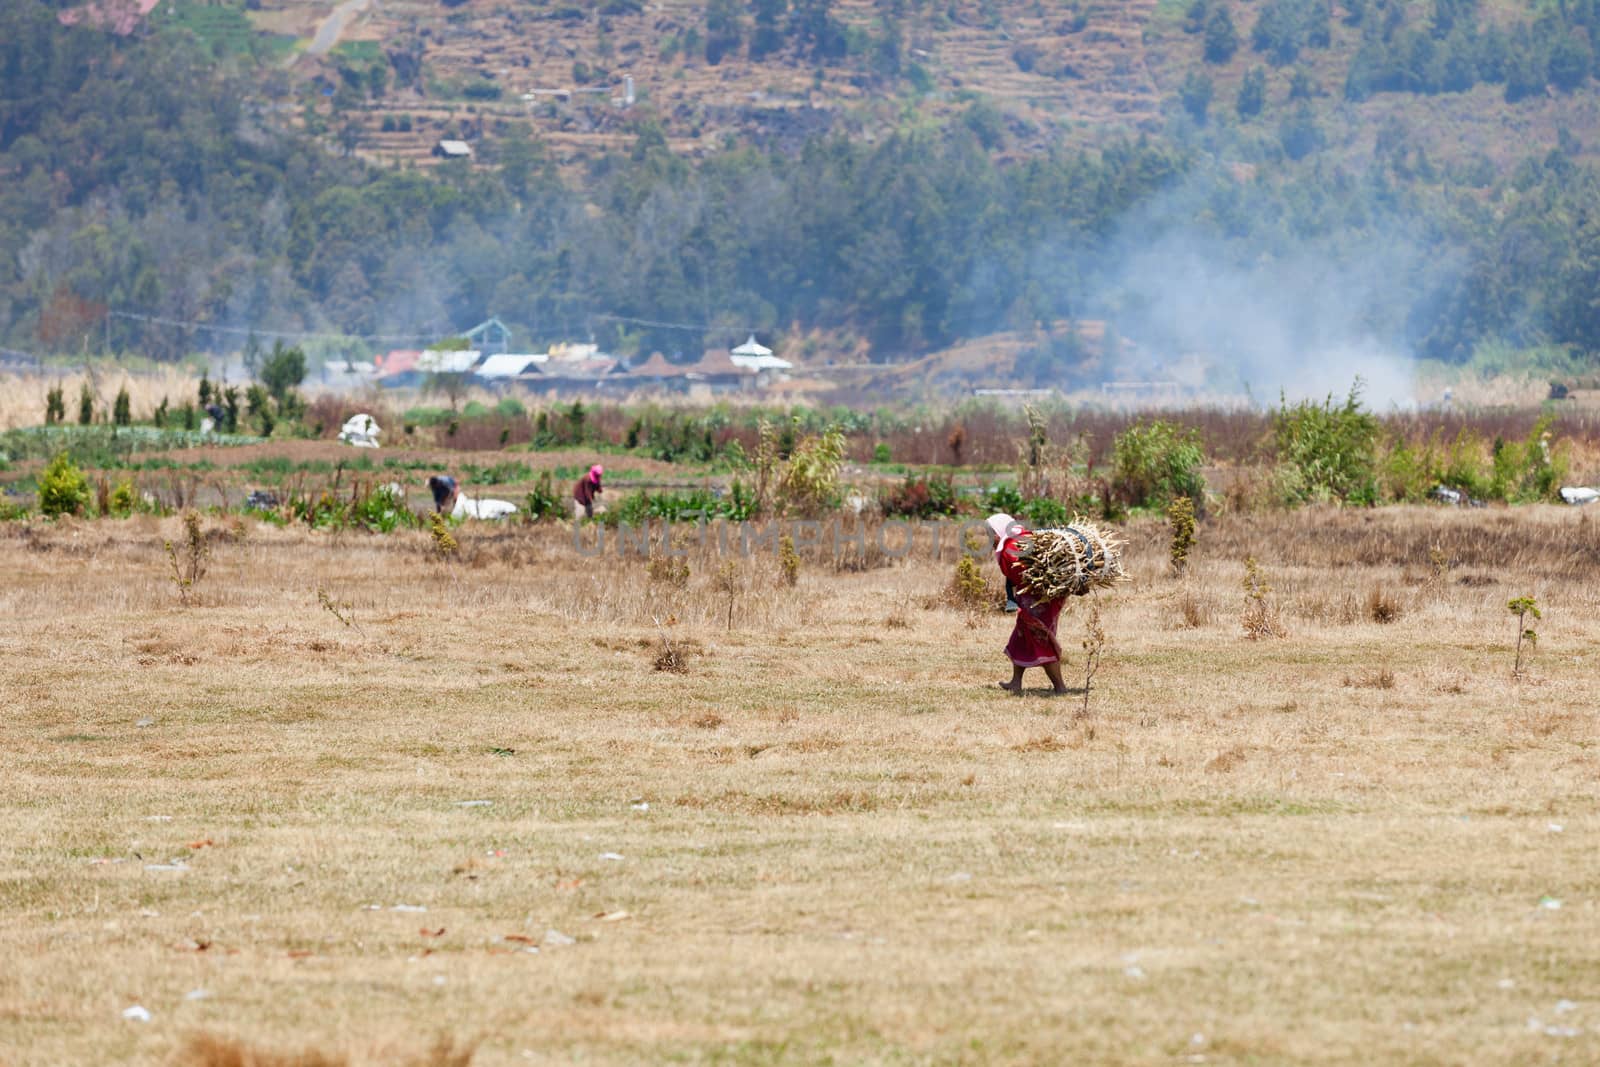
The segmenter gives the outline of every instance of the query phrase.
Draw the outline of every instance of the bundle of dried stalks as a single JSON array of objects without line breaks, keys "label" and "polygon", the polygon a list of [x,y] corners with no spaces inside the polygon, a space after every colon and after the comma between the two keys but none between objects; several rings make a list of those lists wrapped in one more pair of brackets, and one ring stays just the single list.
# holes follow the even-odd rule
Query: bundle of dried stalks
[{"label": "bundle of dried stalks", "polygon": [[1082,596],[1096,588],[1108,588],[1125,579],[1119,550],[1126,543],[1082,518],[1076,518],[1066,528],[1038,530],[1022,537],[1019,554],[1025,578],[1021,585],[1022,591],[1046,601],[1066,596]]}]

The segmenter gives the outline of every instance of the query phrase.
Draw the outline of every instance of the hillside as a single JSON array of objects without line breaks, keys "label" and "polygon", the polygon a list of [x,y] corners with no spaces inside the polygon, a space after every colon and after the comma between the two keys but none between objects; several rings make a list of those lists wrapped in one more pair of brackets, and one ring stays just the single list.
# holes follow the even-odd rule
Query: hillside
[{"label": "hillside", "polygon": [[[297,84],[338,86],[379,63],[389,70],[384,92],[326,96],[318,107],[356,150],[373,158],[424,161],[440,137],[464,137],[494,156],[494,140],[516,129],[535,135],[563,165],[630,143],[639,114],[656,121],[674,151],[701,157],[735,144],[778,145],[791,150],[822,132],[881,137],[911,117],[946,118],[977,98],[990,103],[1002,118],[1006,153],[1020,156],[1119,135],[1169,133],[1190,77],[1208,77],[1214,99],[1210,118],[1273,135],[1301,77],[1333,158],[1370,159],[1381,138],[1399,138],[1436,160],[1511,166],[1530,143],[1550,143],[1567,128],[1591,151],[1600,131],[1600,97],[1587,82],[1575,92],[1537,91],[1510,103],[1502,80],[1440,93],[1379,92],[1357,101],[1346,96],[1346,82],[1380,9],[1402,10],[1406,27],[1427,23],[1432,3],[1374,4],[1372,17],[1352,23],[1354,4],[1332,8],[1327,46],[1298,48],[1292,63],[1252,48],[1253,29],[1274,4],[1260,0],[1201,0],[1207,11],[1228,11],[1239,44],[1229,57],[1206,56],[1206,33],[1195,32],[1188,0],[1046,4],[1001,0],[967,0],[945,5],[838,0],[829,11],[848,41],[845,55],[820,62],[795,42],[761,55],[748,11],[737,19],[737,44],[724,51],[708,45],[708,4],[696,2],[574,4],[469,0],[452,7],[434,0],[396,0],[364,6],[345,25],[338,45],[318,56],[302,49],[289,68]],[[309,43],[330,20],[331,5],[320,0],[264,0],[249,17],[262,29]],[[1532,21],[1537,4],[1505,1],[1468,5],[1475,25],[1505,35]],[[1261,113],[1242,120],[1232,106],[1251,70],[1265,74]],[[636,103],[623,104],[630,78]]]},{"label": "hillside", "polygon": [[[1600,3],[1493,0],[1145,0],[1043,4],[990,0],[786,0],[573,4],[497,0],[198,3],[99,0],[93,6],[27,3],[0,11],[0,341],[20,351],[85,352],[93,346],[163,359],[297,338],[332,358],[432,340],[496,313],[529,345],[588,336],[623,356],[685,358],[756,332],[801,358],[905,363],[946,351],[933,375],[1039,387],[1208,367],[1211,384],[1267,388],[1294,376],[1394,379],[1414,355],[1456,363],[1571,368],[1600,348],[1591,294],[1600,286],[1599,102],[1591,37],[1600,27]],[[470,161],[436,156],[440,140],[465,141]],[[1106,354],[1096,338],[1107,329],[1124,342]]]}]

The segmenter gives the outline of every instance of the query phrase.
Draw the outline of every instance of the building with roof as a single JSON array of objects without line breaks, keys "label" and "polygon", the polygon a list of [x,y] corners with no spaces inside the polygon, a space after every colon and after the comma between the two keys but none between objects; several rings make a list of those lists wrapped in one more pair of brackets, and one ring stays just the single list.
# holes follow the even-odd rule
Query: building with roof
[{"label": "building with roof", "polygon": [[771,349],[757,342],[753,333],[746,342],[731,350],[729,354],[731,361],[737,366],[751,371],[779,373],[793,369],[793,364],[774,355]]},{"label": "building with roof", "polygon": [[449,139],[444,139],[437,142],[431,153],[434,157],[448,159],[470,159],[473,154],[471,146],[464,141]]},{"label": "building with roof", "polygon": [[548,354],[502,354],[490,355],[474,368],[473,372],[476,377],[492,384],[503,384],[530,374],[539,374],[541,365],[547,363],[549,359]]},{"label": "building with roof", "polygon": [[474,349],[458,350],[435,350],[431,349],[422,351],[416,362],[415,369],[424,374],[469,373],[482,357],[482,352]]},{"label": "building with roof", "polygon": [[511,330],[497,317],[492,316],[481,323],[462,334],[472,348],[488,354],[503,354],[508,352],[513,336]]}]

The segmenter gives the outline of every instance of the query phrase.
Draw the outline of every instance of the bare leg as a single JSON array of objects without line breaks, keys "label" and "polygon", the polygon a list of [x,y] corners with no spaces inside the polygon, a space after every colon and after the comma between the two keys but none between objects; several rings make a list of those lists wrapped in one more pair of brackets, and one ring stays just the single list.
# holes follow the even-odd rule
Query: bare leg
[{"label": "bare leg", "polygon": [[1014,666],[1012,679],[1008,682],[1004,682],[998,683],[999,687],[1018,695],[1021,691],[1024,668],[1018,666]]},{"label": "bare leg", "polygon": [[1066,694],[1067,689],[1064,683],[1060,661],[1044,664],[1043,669],[1052,683],[1055,696]]}]

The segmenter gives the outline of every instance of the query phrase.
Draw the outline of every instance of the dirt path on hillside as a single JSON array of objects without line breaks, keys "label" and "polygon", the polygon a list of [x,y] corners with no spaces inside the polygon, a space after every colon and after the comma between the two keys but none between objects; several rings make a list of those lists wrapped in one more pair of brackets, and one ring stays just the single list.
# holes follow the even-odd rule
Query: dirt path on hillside
[{"label": "dirt path on hillside", "polygon": [[292,65],[301,55],[322,56],[338,44],[347,26],[359,15],[365,12],[372,5],[372,0],[345,0],[335,6],[330,14],[319,26],[311,42],[303,52],[291,57],[287,65]]}]

